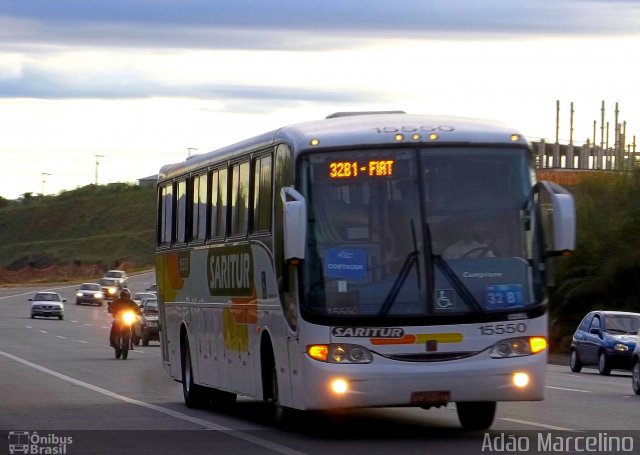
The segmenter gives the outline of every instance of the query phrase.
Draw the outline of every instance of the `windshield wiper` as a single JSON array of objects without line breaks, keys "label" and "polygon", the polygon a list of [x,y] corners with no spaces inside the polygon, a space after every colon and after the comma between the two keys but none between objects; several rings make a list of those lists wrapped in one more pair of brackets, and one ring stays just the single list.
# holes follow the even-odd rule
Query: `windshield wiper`
[{"label": "windshield wiper", "polygon": [[419,252],[417,246],[415,226],[412,218],[411,223],[411,227],[414,250],[410,252],[404,262],[399,274],[386,297],[378,314],[380,316],[387,316],[393,305],[411,270],[415,264],[417,275],[417,281],[418,289],[421,289],[419,261]]}]

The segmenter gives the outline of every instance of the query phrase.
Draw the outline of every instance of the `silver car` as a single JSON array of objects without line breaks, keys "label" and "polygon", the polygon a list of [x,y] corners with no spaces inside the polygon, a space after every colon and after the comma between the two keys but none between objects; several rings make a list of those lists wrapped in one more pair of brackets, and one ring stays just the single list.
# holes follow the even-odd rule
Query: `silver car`
[{"label": "silver car", "polygon": [[49,291],[41,291],[36,293],[34,297],[28,300],[32,302],[31,307],[31,317],[33,320],[36,316],[49,317],[56,317],[62,321],[64,314],[64,302],[67,302],[58,293]]},{"label": "silver car", "polygon": [[100,283],[82,283],[76,291],[76,304],[92,304],[101,306],[103,304],[104,296]]}]

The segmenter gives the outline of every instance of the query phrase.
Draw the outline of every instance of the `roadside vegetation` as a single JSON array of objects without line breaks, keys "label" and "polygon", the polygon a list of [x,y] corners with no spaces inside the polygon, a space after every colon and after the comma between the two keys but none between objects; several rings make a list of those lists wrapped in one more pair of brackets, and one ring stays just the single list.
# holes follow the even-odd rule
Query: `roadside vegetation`
[{"label": "roadside vegetation", "polygon": [[71,267],[92,266],[96,270],[104,270],[124,264],[129,268],[140,269],[153,266],[154,254],[155,189],[126,184],[110,184],[101,186],[90,185],[53,196],[35,196],[28,193],[15,202],[0,198],[0,269],[8,271],[31,268],[36,270],[54,266]]},{"label": "roadside vegetation", "polygon": [[640,312],[640,171],[629,172],[594,173],[584,177],[571,190],[575,197],[577,208],[577,243],[575,252],[570,257],[559,259],[555,273],[557,285],[553,288],[550,308],[551,348],[557,351],[569,351],[572,333],[586,313],[591,310],[600,309]]}]

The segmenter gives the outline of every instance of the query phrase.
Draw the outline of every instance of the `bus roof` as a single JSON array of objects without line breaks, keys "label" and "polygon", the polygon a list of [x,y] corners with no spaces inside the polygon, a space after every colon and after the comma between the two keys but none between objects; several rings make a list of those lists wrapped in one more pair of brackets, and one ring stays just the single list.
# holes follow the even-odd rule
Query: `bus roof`
[{"label": "bus roof", "polygon": [[[528,146],[527,140],[516,130],[504,123],[486,120],[448,116],[441,116],[406,114],[401,111],[379,113],[371,112],[333,114],[324,119],[306,122],[283,127],[213,151],[191,157],[183,162],[162,166],[159,175],[160,181],[180,175],[219,162],[232,159],[248,151],[263,148],[280,143],[286,143],[296,152],[310,149],[319,150],[340,147],[353,147],[374,146],[411,143],[416,145],[435,144],[517,144],[521,146]],[[430,133],[435,133],[437,137],[431,138]],[[317,145],[311,145],[313,141],[317,141]],[[402,138],[396,137],[400,133]]]}]

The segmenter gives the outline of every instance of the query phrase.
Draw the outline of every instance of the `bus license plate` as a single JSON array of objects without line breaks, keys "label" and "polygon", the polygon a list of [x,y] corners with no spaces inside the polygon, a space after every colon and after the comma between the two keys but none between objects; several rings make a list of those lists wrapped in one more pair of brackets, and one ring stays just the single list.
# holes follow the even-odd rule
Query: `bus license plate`
[{"label": "bus license plate", "polygon": [[420,392],[413,392],[411,396],[411,404],[420,405],[444,405],[450,401],[450,391],[422,391]]}]

